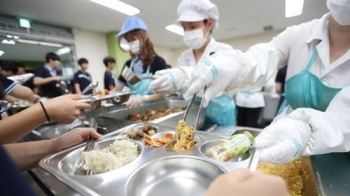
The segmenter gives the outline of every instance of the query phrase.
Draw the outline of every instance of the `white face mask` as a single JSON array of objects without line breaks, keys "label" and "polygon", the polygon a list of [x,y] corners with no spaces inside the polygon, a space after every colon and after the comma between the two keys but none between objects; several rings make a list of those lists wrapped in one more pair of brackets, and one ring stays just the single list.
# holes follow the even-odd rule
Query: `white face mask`
[{"label": "white face mask", "polygon": [[346,26],[350,25],[350,0],[327,0],[327,6],[331,13],[331,14],[335,21],[341,25]]},{"label": "white face mask", "polygon": [[207,38],[208,37],[204,36],[204,28],[200,28],[202,29],[198,29],[189,31],[186,31],[185,30],[183,39],[185,43],[189,48],[194,49],[198,49],[202,47],[205,42],[206,42]]},{"label": "white face mask", "polygon": [[139,40],[137,39],[131,42],[128,42],[130,49],[130,51],[134,54],[138,55],[140,52],[140,47],[141,45]]}]

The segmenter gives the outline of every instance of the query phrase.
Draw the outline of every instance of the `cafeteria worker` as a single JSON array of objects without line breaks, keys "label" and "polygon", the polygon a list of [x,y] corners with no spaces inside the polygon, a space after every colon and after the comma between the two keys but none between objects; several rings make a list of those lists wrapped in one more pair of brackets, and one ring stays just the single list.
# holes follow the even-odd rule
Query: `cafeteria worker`
[{"label": "cafeteria worker", "polygon": [[[259,161],[282,164],[290,162],[301,155],[305,156],[335,152],[345,152],[350,151],[350,21],[350,0],[327,0],[327,6],[330,12],[315,20],[288,28],[269,43],[252,46],[246,53],[239,52],[216,54],[205,59],[198,65],[192,73],[192,83],[185,95],[190,96],[202,89],[204,85],[211,84],[204,96],[207,101],[213,98],[219,91],[227,91],[246,86],[263,85],[276,69],[277,65],[288,65],[285,89],[285,95],[286,101],[284,105],[289,105],[293,111],[264,129],[256,139],[256,147],[263,149]],[[228,64],[220,64],[216,63],[221,56],[231,55],[232,61]]]},{"label": "cafeteria worker", "polygon": [[[183,40],[189,49],[182,53],[178,60],[176,68],[156,72],[155,76],[157,79],[151,82],[151,88],[156,92],[173,93],[177,91],[186,91],[190,81],[188,75],[198,63],[202,59],[221,51],[233,51],[232,47],[226,44],[218,42],[211,36],[213,30],[218,27],[219,12],[216,5],[207,0],[183,0],[179,5],[177,12],[178,12],[178,17],[177,22],[181,24],[184,30],[184,35]],[[231,95],[223,94],[210,101],[206,110],[206,123],[222,125],[235,125],[235,105]],[[223,62],[225,62],[225,57],[223,57]]]},{"label": "cafeteria worker", "polygon": [[[130,53],[132,58],[126,62],[124,66],[121,74],[118,79],[115,89],[117,91],[121,91],[125,85],[132,91],[136,91],[136,95],[131,97],[126,103],[123,103],[128,107],[136,107],[140,105],[145,102],[152,102],[161,100],[165,98],[165,95],[162,93],[154,93],[149,87],[151,79],[147,78],[153,75],[156,71],[166,69],[166,63],[164,59],[156,54],[152,43],[147,32],[148,30],[147,26],[140,18],[136,17],[128,17],[124,22],[121,31],[116,35],[120,44],[124,38],[129,45]],[[131,81],[127,71],[131,69],[140,80],[136,83],[130,84]],[[146,77],[147,79],[141,79]]]}]

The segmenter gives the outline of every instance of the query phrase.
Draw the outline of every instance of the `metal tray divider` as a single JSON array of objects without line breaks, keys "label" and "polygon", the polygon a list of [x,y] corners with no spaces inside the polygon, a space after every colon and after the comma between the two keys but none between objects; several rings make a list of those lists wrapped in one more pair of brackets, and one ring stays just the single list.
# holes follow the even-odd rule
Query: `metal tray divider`
[{"label": "metal tray divider", "polygon": [[[174,152],[169,152],[165,150],[166,145],[162,147],[156,148],[148,147],[144,145],[144,140],[140,140],[142,147],[142,152],[136,160],[121,168],[102,174],[91,176],[79,176],[69,175],[65,173],[60,169],[60,165],[63,158],[76,150],[83,148],[85,144],[81,144],[57,153],[50,155],[42,159],[39,164],[42,168],[46,170],[58,179],[77,191],[84,195],[112,195],[124,191],[128,179],[131,174],[140,167],[153,160],[171,156],[186,156],[199,157],[223,168],[227,171],[230,171],[239,168],[249,168],[251,164],[254,153],[252,151],[249,158],[240,162],[227,162],[225,163],[216,161],[208,157],[201,152],[201,146],[207,141],[219,139],[227,139],[227,137],[205,132],[197,132],[196,137],[198,137],[198,143],[196,147],[189,151],[182,152],[178,153]],[[116,133],[112,132],[107,134],[102,137],[102,141],[111,140],[122,138],[121,133],[134,127],[144,123],[139,123],[137,124],[131,125],[116,131]],[[157,124],[153,126],[159,127],[158,133],[171,131],[175,131],[175,127],[167,126]],[[62,157],[58,160],[54,159],[58,157]]]}]

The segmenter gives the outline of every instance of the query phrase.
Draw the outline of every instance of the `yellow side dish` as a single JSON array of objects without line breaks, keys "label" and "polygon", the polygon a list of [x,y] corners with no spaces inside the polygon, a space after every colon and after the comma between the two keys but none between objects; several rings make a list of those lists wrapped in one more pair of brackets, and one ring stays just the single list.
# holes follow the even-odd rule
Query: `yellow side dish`
[{"label": "yellow side dish", "polygon": [[176,128],[176,132],[177,136],[176,142],[173,149],[175,152],[179,152],[188,150],[194,147],[197,143],[195,140],[191,140],[192,136],[193,136],[195,131],[193,127],[194,126],[188,126],[184,120],[180,120]]}]

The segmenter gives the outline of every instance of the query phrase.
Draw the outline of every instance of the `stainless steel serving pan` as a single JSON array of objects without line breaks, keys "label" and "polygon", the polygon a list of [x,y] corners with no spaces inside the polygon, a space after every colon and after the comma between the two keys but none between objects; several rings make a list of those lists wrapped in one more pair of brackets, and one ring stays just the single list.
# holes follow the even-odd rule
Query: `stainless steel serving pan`
[{"label": "stainless steel serving pan", "polygon": [[[102,114],[99,116],[104,117],[105,117],[124,120],[131,114],[144,113],[148,110],[153,109],[151,110],[156,110],[162,107],[166,108],[165,109],[181,107],[182,108],[186,108],[188,103],[188,101],[182,100],[163,100],[165,101],[156,102],[143,105],[139,107],[131,108],[126,108],[122,109],[109,113]],[[178,124],[179,120],[182,120],[184,111],[176,113],[172,114],[171,114],[161,118],[151,121],[151,122],[164,125],[175,126]],[[189,122],[195,122],[198,110],[199,110],[199,104],[195,103],[193,107],[190,110],[188,114],[187,121],[189,125],[193,125]],[[204,126],[205,114],[205,109],[202,109],[202,111],[200,117],[198,121],[198,129],[200,129]]]},{"label": "stainless steel serving pan", "polygon": [[[124,167],[106,173],[90,176],[74,175],[74,171],[78,169],[77,161],[85,144],[81,144],[46,157],[41,160],[39,165],[58,179],[83,195],[92,195],[149,196],[147,195],[157,196],[162,194],[167,196],[178,195],[186,196],[189,195],[197,195],[205,192],[211,182],[220,174],[240,168],[250,168],[253,159],[254,149],[243,155],[229,162],[219,162],[213,159],[208,152],[210,147],[217,144],[228,137],[212,133],[202,132],[197,132],[196,137],[198,144],[193,149],[183,152],[177,152],[169,151],[169,146],[174,145],[171,142],[163,147],[156,148],[145,146],[143,140],[135,141],[139,146],[140,154],[138,158]],[[96,145],[101,147],[115,140],[124,138],[121,133],[139,126],[146,123],[138,123],[105,135],[102,138]],[[174,131],[175,127],[160,125],[152,125],[157,128],[158,134],[170,131]]]}]

